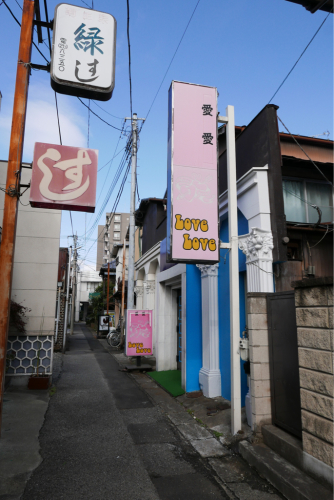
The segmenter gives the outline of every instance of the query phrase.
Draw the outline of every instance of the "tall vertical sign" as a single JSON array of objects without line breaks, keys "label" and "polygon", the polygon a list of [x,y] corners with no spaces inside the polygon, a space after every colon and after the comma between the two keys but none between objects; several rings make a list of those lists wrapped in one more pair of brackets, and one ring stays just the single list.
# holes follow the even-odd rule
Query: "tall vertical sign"
[{"label": "tall vertical sign", "polygon": [[173,81],[169,91],[168,157],[168,189],[167,212],[167,258],[169,262],[189,262],[211,264],[219,262],[218,183],[217,148],[217,88]]}]

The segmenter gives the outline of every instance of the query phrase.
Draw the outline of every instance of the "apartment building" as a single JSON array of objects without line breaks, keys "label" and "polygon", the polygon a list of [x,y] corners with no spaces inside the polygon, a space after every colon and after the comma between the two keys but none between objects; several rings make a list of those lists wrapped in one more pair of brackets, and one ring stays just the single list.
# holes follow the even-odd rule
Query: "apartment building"
[{"label": "apartment building", "polygon": [[96,270],[99,271],[102,265],[106,263],[110,260],[113,245],[123,242],[129,225],[130,217],[130,213],[106,213],[106,221],[105,225],[98,225],[98,236],[97,253]]}]

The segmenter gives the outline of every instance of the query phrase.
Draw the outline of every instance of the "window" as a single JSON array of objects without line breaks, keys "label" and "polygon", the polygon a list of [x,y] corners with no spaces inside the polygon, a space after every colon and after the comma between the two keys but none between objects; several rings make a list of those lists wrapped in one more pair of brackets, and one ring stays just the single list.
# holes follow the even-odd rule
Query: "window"
[{"label": "window", "polygon": [[114,232],[114,238],[115,240],[119,240],[120,238],[120,233],[116,232]]},{"label": "window", "polygon": [[114,218],[115,223],[116,222],[120,222],[121,218],[120,215],[115,215]]},{"label": "window", "polygon": [[114,224],[114,230],[119,231],[120,229],[120,224]]},{"label": "window", "polygon": [[329,184],[314,181],[290,179],[283,179],[283,191],[284,205],[286,220],[290,222],[315,223],[319,220],[319,216],[318,211],[310,205],[316,205],[322,211],[321,220],[322,223],[333,221],[333,195],[331,187]]}]

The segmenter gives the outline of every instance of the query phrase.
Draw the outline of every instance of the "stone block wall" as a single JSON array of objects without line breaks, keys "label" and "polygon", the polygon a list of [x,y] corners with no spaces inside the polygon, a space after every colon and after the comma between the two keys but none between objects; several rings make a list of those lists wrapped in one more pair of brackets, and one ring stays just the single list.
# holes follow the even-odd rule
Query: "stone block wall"
[{"label": "stone block wall", "polygon": [[302,417],[302,429],[303,451],[333,468],[333,278],[320,278],[294,282],[297,328]]},{"label": "stone block wall", "polygon": [[[57,339],[54,345],[54,350],[57,351],[61,351],[63,348],[63,344],[64,324],[65,308],[66,298],[66,294],[62,293],[61,292],[60,299],[60,310],[59,321]],[[56,329],[56,323],[55,326],[54,333],[55,335]],[[57,303],[58,301],[58,294],[57,296]],[[58,308],[58,303],[57,306]]]},{"label": "stone block wall", "polygon": [[269,351],[268,330],[266,293],[247,293],[247,300],[249,345],[251,385],[252,409],[252,430],[257,434],[261,433],[261,426],[272,423],[269,360]]}]

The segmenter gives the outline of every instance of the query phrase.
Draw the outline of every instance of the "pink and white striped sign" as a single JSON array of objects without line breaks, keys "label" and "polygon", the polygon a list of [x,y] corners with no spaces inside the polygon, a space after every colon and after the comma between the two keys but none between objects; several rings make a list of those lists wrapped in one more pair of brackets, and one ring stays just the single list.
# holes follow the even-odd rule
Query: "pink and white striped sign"
[{"label": "pink and white striped sign", "polygon": [[126,351],[126,356],[144,356],[153,355],[152,342],[152,310],[127,310]]},{"label": "pink and white striped sign", "polygon": [[217,158],[217,88],[173,81],[169,91],[168,177],[167,226],[167,253],[169,262],[181,262],[214,263],[219,261],[218,191]]}]

